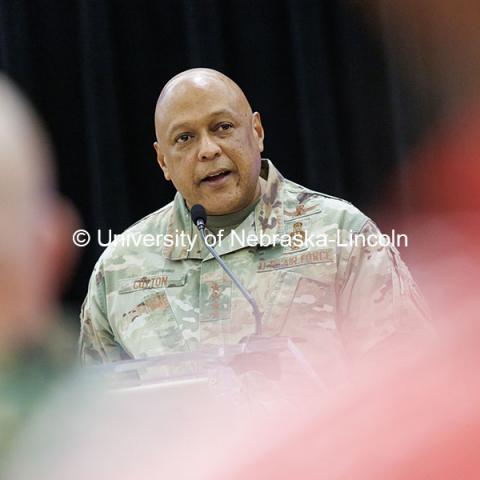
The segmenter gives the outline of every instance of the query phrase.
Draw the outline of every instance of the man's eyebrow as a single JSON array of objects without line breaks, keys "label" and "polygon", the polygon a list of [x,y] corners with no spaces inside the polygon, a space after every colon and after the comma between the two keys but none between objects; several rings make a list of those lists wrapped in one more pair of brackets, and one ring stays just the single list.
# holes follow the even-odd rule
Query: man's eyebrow
[{"label": "man's eyebrow", "polygon": [[188,122],[182,122],[172,125],[168,130],[168,136],[172,135],[176,130],[183,129],[189,129],[189,125]]},{"label": "man's eyebrow", "polygon": [[[168,129],[168,136],[172,135],[175,131],[182,129],[186,129],[187,131],[190,127],[191,129],[189,122],[182,122],[174,124]],[[235,112],[233,110],[227,109],[221,109],[213,112],[208,115],[209,118],[217,117],[223,115],[235,116]]]}]

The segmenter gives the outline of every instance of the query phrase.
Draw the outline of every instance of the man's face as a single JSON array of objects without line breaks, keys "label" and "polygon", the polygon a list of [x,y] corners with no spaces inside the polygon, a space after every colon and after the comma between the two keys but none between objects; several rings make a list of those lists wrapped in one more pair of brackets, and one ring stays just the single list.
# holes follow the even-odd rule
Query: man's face
[{"label": "man's face", "polygon": [[154,145],[159,163],[167,180],[171,180],[175,187],[183,196],[189,208],[198,203],[202,204],[209,214],[218,215],[236,212],[252,203],[260,194],[259,174],[260,170],[260,154],[263,149],[263,130],[258,112],[252,114],[249,106],[242,93],[223,80],[208,76],[184,80],[171,87],[166,93],[157,112],[156,121],[157,141]]}]

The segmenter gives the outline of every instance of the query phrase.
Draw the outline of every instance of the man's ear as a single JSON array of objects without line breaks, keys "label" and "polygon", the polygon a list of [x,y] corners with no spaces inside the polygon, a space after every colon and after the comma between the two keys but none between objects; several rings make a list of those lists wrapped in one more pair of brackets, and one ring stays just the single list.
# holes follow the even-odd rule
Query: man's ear
[{"label": "man's ear", "polygon": [[254,112],[252,118],[252,125],[254,133],[255,136],[257,141],[260,152],[263,152],[264,148],[264,130],[262,125],[260,113],[258,112]]},{"label": "man's ear", "polygon": [[165,158],[160,149],[158,142],[154,142],[153,146],[156,152],[157,160],[158,163],[163,172],[165,178],[168,182],[171,179],[169,174],[167,164],[166,166]]}]

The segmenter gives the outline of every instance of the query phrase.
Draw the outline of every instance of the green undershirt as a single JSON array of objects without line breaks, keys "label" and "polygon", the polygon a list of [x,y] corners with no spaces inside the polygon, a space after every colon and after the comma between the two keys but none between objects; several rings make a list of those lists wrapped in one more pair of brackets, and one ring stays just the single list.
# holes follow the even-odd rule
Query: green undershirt
[{"label": "green undershirt", "polygon": [[257,200],[240,211],[224,215],[209,215],[207,221],[207,229],[216,236],[218,237],[220,230],[223,230],[223,238],[230,234],[230,232],[239,226],[249,215],[255,208],[260,199],[260,196]]}]

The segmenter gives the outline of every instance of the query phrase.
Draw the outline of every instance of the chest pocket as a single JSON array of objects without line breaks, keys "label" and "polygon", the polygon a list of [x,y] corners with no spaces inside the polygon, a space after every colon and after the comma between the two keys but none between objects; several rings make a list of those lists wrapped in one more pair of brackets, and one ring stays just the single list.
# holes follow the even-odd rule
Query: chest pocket
[{"label": "chest pocket", "polygon": [[335,251],[330,248],[322,248],[300,253],[261,258],[258,264],[257,274],[266,299],[265,308],[265,321],[270,334],[284,334],[287,323],[298,327],[313,328],[320,324],[324,328],[335,328],[331,321],[335,313],[336,300],[335,295],[335,282],[337,269]]},{"label": "chest pocket", "polygon": [[265,328],[269,334],[275,335],[279,334],[303,338],[310,336],[317,330],[336,330],[335,314],[336,310],[335,305],[334,282],[306,277],[302,273],[294,271],[283,271],[278,273],[278,278],[273,287],[270,298],[264,314]]},{"label": "chest pocket", "polygon": [[119,307],[122,311],[119,329],[120,341],[126,349],[136,358],[159,355],[169,353],[185,351],[187,347],[183,334],[183,330],[179,324],[172,309],[167,292],[170,287],[182,287],[185,283],[185,274],[178,275],[162,274],[125,279],[120,287],[118,299]]},{"label": "chest pocket", "polygon": [[340,332],[337,328],[336,313],[335,274],[328,275],[322,270],[316,279],[297,271],[288,270],[279,273],[278,278],[272,289],[271,299],[264,315],[264,329],[266,335],[279,335],[289,337],[297,344],[307,360],[326,384],[333,384],[345,375],[346,358]]}]

